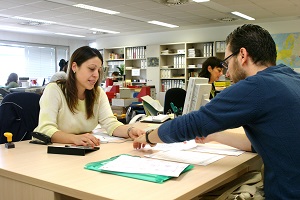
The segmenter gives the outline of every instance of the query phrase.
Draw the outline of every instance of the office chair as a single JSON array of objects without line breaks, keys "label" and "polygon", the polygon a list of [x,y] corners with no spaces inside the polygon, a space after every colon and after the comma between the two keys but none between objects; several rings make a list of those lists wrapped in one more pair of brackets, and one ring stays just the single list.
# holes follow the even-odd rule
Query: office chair
[{"label": "office chair", "polygon": [[3,88],[0,88],[0,94],[3,98],[10,93],[9,91]]},{"label": "office chair", "polygon": [[7,142],[6,138],[3,134],[6,132],[11,132],[13,135],[12,141],[15,142],[31,139],[31,133],[38,124],[39,111],[40,109],[39,105],[40,95],[35,93],[23,92],[19,92],[15,93],[10,93],[4,97],[0,106],[0,145]]},{"label": "office chair", "polygon": [[170,104],[172,102],[178,109],[182,108],[183,110],[185,100],[186,92],[184,89],[180,88],[171,88],[166,92],[165,96],[164,105],[164,114],[165,114],[170,111],[173,113],[173,111]]}]

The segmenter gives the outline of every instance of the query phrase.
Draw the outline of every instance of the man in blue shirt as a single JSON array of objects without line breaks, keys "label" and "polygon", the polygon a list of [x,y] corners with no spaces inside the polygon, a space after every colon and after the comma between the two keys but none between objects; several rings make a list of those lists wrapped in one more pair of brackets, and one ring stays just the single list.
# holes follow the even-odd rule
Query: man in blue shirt
[{"label": "man in blue shirt", "polygon": [[[161,142],[169,143],[182,141],[205,137],[213,133],[227,129],[242,126],[253,147],[262,158],[264,163],[264,190],[266,199],[300,199],[300,74],[295,72],[290,68],[282,64],[276,66],[276,56],[277,56],[275,43],[268,31],[259,26],[250,24],[246,24],[236,29],[227,36],[226,45],[225,58],[222,63],[224,67],[228,67],[227,74],[235,84],[224,90],[214,98],[207,104],[198,110],[174,119],[163,124],[159,128],[136,139],[134,143],[134,148],[141,148],[147,143],[153,144]],[[231,143],[240,142],[233,137]]]}]

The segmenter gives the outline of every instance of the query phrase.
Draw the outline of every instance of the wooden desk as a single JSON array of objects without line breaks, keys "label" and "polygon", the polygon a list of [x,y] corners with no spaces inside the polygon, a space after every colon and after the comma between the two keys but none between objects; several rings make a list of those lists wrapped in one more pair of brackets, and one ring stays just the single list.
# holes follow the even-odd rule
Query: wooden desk
[{"label": "wooden desk", "polygon": [[237,157],[232,156],[228,156],[214,163],[207,166],[196,166],[190,171],[182,175],[178,178],[174,178],[161,184],[154,183],[113,175],[88,170],[84,169],[84,165],[88,163],[103,160],[124,153],[141,156],[152,152],[149,150],[134,150],[132,147],[132,142],[101,144],[101,150],[90,153],[85,156],[75,156],[67,155],[47,154],[47,146],[41,145],[29,144],[27,140],[23,142],[15,143],[16,148],[12,149],[5,149],[4,144],[0,145],[0,199],[19,200],[42,200],[84,199],[88,200],[111,199],[149,200],[160,199],[191,199],[216,187],[223,183],[248,171],[249,167],[261,159],[259,156],[253,153],[245,153]]}]

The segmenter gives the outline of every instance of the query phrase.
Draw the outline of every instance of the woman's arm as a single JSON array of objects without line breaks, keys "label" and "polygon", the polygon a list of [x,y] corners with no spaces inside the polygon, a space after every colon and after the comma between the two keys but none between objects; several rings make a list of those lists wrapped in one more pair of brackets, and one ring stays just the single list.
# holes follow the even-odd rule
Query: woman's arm
[{"label": "woman's arm", "polygon": [[121,137],[126,138],[130,138],[134,139],[145,133],[145,131],[141,129],[134,126],[134,124],[130,124],[126,125],[123,125],[116,128],[113,133],[113,136]]}]

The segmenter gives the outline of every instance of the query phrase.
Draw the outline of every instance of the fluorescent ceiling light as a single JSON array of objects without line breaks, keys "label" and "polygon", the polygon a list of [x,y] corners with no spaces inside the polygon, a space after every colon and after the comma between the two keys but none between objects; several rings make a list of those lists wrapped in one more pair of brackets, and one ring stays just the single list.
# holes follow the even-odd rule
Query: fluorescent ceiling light
[{"label": "fluorescent ceiling light", "polygon": [[44,20],[29,18],[21,17],[15,16],[11,18],[18,19],[27,21],[31,21],[38,22],[48,24],[56,24],[56,22]]},{"label": "fluorescent ceiling light", "polygon": [[101,29],[93,28],[90,29],[90,30],[99,32],[103,32],[115,34],[121,33],[119,32],[113,31]]},{"label": "fluorescent ceiling light", "polygon": [[99,12],[113,15],[114,14],[119,14],[120,12],[110,10],[101,8],[88,5],[84,4],[76,4],[72,6],[85,9]]},{"label": "fluorescent ceiling light", "polygon": [[77,37],[84,37],[86,36],[72,34],[60,33],[54,33],[54,34],[66,36]]},{"label": "fluorescent ceiling light", "polygon": [[198,3],[205,2],[209,2],[211,0],[193,0],[193,1]]},{"label": "fluorescent ceiling light", "polygon": [[11,31],[21,32],[30,33],[48,33],[48,32],[41,30],[32,29],[26,28],[16,27],[10,26],[6,26],[0,25],[0,30]]},{"label": "fluorescent ceiling light", "polygon": [[153,24],[167,27],[172,28],[174,28],[179,27],[179,26],[166,23],[158,21],[149,21],[147,22]]},{"label": "fluorescent ceiling light", "polygon": [[255,20],[255,19],[242,13],[236,11],[232,12],[231,13],[235,15],[243,18],[249,20]]}]

